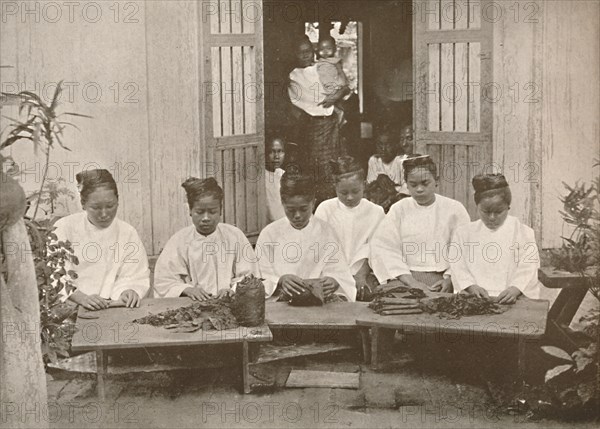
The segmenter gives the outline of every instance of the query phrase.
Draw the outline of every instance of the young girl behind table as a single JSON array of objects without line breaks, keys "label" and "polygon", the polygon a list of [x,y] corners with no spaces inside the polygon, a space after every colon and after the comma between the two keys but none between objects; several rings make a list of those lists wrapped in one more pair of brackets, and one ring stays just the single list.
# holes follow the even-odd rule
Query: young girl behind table
[{"label": "young girl behind table", "polygon": [[78,276],[72,279],[76,290],[70,295],[63,289],[60,293],[63,301],[68,300],[84,307],[89,310],[100,310],[108,307],[111,301],[120,301],[128,307],[137,307],[150,288],[148,262],[146,252],[137,231],[130,225],[117,217],[119,197],[116,183],[110,172],[104,169],[94,169],[80,172],[76,176],[83,212],[66,216],[56,222],[54,231],[57,241],[69,241],[73,243],[74,255],[78,260],[78,264],[67,263],[65,268],[69,273],[72,269]]},{"label": "young girl behind table", "polygon": [[512,198],[508,183],[503,175],[488,174],[475,176],[472,181],[475,192],[474,197],[480,220],[456,227],[451,243],[457,247],[448,256],[451,263],[453,284],[456,289],[482,297],[497,297],[498,302],[504,304],[512,304],[522,295],[535,299],[539,298],[540,290],[537,274],[540,265],[538,251],[533,230],[520,222],[517,218],[508,215]]},{"label": "young girl behind table", "polygon": [[457,226],[468,223],[470,219],[465,207],[459,202],[435,193],[438,183],[437,166],[428,155],[404,160],[404,175],[411,198],[405,198],[394,204],[372,237],[370,248],[371,254],[370,261],[375,275],[381,283],[398,278],[408,286],[427,290],[452,292],[449,264],[446,255],[453,231]]},{"label": "young girl behind table", "polygon": [[363,198],[365,187],[365,173],[359,163],[349,155],[330,162],[332,173],[334,178],[337,197],[322,202],[318,207],[315,213],[315,217],[323,220],[332,227],[338,238],[354,279],[359,296],[369,288],[367,284],[367,277],[371,270],[369,263],[369,242],[376,228],[385,216],[383,209],[379,206]]},{"label": "young girl behind table", "polygon": [[214,178],[201,179],[189,178],[182,185],[186,192],[190,215],[193,224],[180,230],[169,239],[158,259],[155,269],[155,289],[160,297],[172,297],[187,296],[194,300],[204,300],[225,295],[235,288],[237,279],[249,274],[258,275],[257,259],[251,246],[244,233],[234,226],[220,222],[223,200],[223,191]]},{"label": "young girl behind table", "polygon": [[280,193],[286,216],[266,226],[259,235],[256,246],[261,276],[264,280],[267,296],[282,294],[288,297],[301,293],[307,288],[305,280],[322,279],[325,298],[335,294],[348,301],[355,301],[356,295],[355,283],[338,239],[332,228],[328,224],[312,215],[315,202],[316,189],[312,177],[288,170],[282,177]]}]

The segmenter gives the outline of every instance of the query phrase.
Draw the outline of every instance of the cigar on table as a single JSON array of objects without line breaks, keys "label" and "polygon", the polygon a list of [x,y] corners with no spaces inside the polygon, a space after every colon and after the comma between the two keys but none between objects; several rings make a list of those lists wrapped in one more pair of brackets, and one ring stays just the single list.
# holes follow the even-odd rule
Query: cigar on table
[{"label": "cigar on table", "polygon": [[384,310],[379,313],[379,314],[384,315],[396,315],[415,314],[419,314],[423,312],[422,310],[418,309],[409,309],[403,310],[405,309],[401,309],[397,310]]},{"label": "cigar on table", "polygon": [[405,310],[416,309],[420,309],[420,308],[419,304],[400,304],[398,305],[384,305],[379,307],[380,310],[401,310],[401,309]]},{"label": "cigar on table", "polygon": [[382,298],[378,300],[378,303],[383,304],[396,304],[394,305],[403,304],[414,304],[418,302],[418,300],[414,298],[410,299],[411,298]]}]

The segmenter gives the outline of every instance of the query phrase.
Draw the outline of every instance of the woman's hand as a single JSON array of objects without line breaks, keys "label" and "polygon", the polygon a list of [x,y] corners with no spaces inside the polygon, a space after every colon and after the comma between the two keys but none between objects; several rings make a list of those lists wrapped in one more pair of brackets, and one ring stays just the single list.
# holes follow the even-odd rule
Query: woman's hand
[{"label": "woman's hand", "polygon": [[339,283],[334,278],[330,277],[323,277],[322,280],[324,297],[326,298],[332,295],[337,291],[339,287]]},{"label": "woman's hand", "polygon": [[514,304],[518,298],[522,293],[517,287],[512,286],[500,293],[496,299],[499,304]]},{"label": "woman's hand", "polygon": [[279,284],[283,293],[291,297],[295,295],[300,295],[306,290],[306,286],[303,280],[299,277],[291,274],[288,274],[280,277]]},{"label": "woman's hand", "polygon": [[125,304],[125,306],[129,308],[134,307],[139,307],[141,299],[140,298],[137,292],[131,289],[127,289],[121,293],[119,300]]},{"label": "woman's hand", "polygon": [[216,298],[219,299],[223,298],[227,296],[232,296],[234,291],[233,290],[229,288],[230,289],[222,289],[217,292]]},{"label": "woman's hand", "polygon": [[403,282],[406,285],[411,288],[415,288],[427,291],[429,290],[429,286],[424,283],[421,282],[416,280],[411,274],[407,274],[399,276],[399,280]]},{"label": "woman's hand", "polygon": [[326,95],[323,101],[318,104],[319,105],[325,107],[323,108],[328,108],[332,106],[340,100],[350,92],[352,92],[348,86],[340,86],[336,91],[330,94]]},{"label": "woman's hand", "polygon": [[76,290],[69,297],[70,300],[83,307],[88,310],[100,310],[108,308],[110,303],[110,300],[105,299],[96,294],[92,295],[88,295],[80,291]]},{"label": "woman's hand", "polygon": [[452,282],[450,277],[441,280],[428,287],[429,290],[433,292],[452,293],[453,291],[453,287]]},{"label": "woman's hand", "polygon": [[192,300],[203,301],[210,299],[212,296],[203,289],[204,288],[198,287],[189,287],[185,289],[184,289],[181,294],[180,296],[186,296],[191,298]]},{"label": "woman's hand", "polygon": [[355,275],[354,277],[357,291],[357,299],[360,300],[364,299],[366,296],[370,296],[371,292],[371,291],[366,279],[366,276]]},{"label": "woman's hand", "polygon": [[465,292],[481,298],[484,298],[489,299],[489,295],[487,291],[483,288],[477,285],[471,285],[465,289]]}]

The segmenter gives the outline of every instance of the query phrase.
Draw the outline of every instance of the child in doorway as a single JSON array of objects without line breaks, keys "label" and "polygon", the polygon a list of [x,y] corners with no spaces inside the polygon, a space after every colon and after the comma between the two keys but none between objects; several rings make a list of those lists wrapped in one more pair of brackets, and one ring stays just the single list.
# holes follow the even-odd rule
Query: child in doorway
[{"label": "child in doorway", "polygon": [[286,216],[281,202],[280,193],[280,180],[284,173],[283,167],[286,159],[286,142],[284,137],[279,133],[273,133],[267,137],[266,157],[265,184],[266,188],[267,216],[267,224]]},{"label": "child in doorway", "polygon": [[394,182],[397,192],[404,195],[410,195],[404,179],[403,166],[403,162],[407,159],[407,155],[403,154],[399,154],[400,150],[399,143],[393,133],[388,130],[382,130],[379,134],[376,140],[376,149],[377,153],[370,158],[368,164],[367,183],[371,183],[377,180],[378,176],[382,174],[386,175]]},{"label": "child in doorway", "polygon": [[449,255],[452,273],[453,284],[458,291],[463,291],[482,297],[494,296],[500,304],[513,304],[521,295],[538,300],[541,291],[537,276],[538,269],[540,265],[538,251],[533,230],[520,222],[517,218],[508,215],[512,197],[507,181],[503,175],[495,174],[475,176],[472,181],[475,192],[474,197],[480,219],[456,228],[451,242],[459,252],[455,255]]},{"label": "child in doorway", "polygon": [[[318,42],[317,50],[318,58],[316,64],[320,82],[326,95],[332,94],[341,87],[348,85],[348,81],[342,67],[341,58],[335,57],[337,46],[334,38],[330,36],[326,36]],[[338,123],[341,127],[345,123],[344,112],[342,105],[340,101],[334,105],[334,112],[338,119]]]}]

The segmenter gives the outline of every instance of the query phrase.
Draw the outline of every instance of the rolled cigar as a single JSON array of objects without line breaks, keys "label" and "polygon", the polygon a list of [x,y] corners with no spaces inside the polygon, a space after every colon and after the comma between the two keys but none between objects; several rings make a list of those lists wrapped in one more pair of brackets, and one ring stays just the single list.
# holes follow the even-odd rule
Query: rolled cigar
[{"label": "rolled cigar", "polygon": [[396,315],[415,314],[419,314],[423,312],[422,310],[418,309],[408,309],[406,310],[385,310],[380,312],[379,314],[384,315]]},{"label": "rolled cigar", "polygon": [[418,300],[413,298],[414,299],[406,298],[381,298],[378,302],[382,304],[414,304],[418,302]]},{"label": "rolled cigar", "polygon": [[419,304],[408,304],[404,305],[385,305],[380,307],[380,310],[399,310],[420,309],[420,308]]}]

